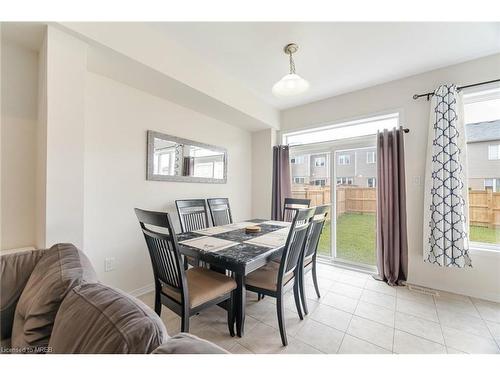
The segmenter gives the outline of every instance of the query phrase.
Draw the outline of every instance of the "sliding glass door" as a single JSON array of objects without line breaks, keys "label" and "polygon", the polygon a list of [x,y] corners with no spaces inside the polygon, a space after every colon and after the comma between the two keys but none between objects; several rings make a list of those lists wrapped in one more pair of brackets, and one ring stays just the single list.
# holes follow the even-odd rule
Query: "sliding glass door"
[{"label": "sliding glass door", "polygon": [[[292,186],[292,196],[295,198],[306,198],[311,200],[311,206],[327,205],[331,205],[331,198],[332,194],[331,189],[331,151],[328,149],[322,149],[319,147],[311,148],[293,148],[290,155]],[[328,214],[324,229],[321,235],[318,247],[318,253],[322,256],[331,257],[332,253],[331,228],[331,209]]]},{"label": "sliding glass door", "polygon": [[374,140],[369,137],[365,141],[352,143],[348,140],[336,144],[332,150],[331,157],[334,161],[332,171],[335,183],[332,194],[335,210],[335,216],[331,226],[333,249],[332,256],[336,261],[355,264],[361,266],[376,266],[376,203],[377,198],[376,189],[376,148],[374,144]]},{"label": "sliding glass door", "polygon": [[290,161],[292,184],[292,197],[310,199],[312,206],[327,204],[331,207],[320,240],[318,250],[319,255],[335,261],[370,267],[375,265],[376,245],[376,160],[375,135],[358,138],[346,139],[320,144],[295,147],[291,148]]},{"label": "sliding glass door", "polygon": [[376,146],[376,134],[378,130],[389,129],[399,126],[399,113],[389,113],[389,114],[355,120],[334,125],[292,132],[283,134],[283,143],[290,145],[292,184],[292,193],[294,197],[311,199],[311,205],[329,204],[330,208],[329,220],[325,225],[318,250],[320,256],[339,262],[366,268],[374,268],[376,264],[376,222],[377,188],[376,167],[377,163]]}]

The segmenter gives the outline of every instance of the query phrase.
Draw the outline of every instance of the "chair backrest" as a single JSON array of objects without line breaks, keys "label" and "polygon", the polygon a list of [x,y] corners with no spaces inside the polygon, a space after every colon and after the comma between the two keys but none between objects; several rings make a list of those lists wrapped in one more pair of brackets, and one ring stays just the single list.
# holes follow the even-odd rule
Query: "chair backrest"
[{"label": "chair backrest", "polygon": [[232,224],[233,222],[228,198],[210,198],[212,199],[207,199],[208,205],[212,220],[213,226],[219,226],[223,225]]},{"label": "chair backrest", "polygon": [[322,230],[327,217],[330,206],[328,205],[324,205],[315,207],[315,211],[313,217],[311,221],[310,227],[308,235],[306,242],[304,253],[304,259],[308,259],[316,254],[317,249]]},{"label": "chair backrest", "polygon": [[[172,222],[168,213],[161,212],[147,211],[135,208],[135,211],[145,238],[152,264],[156,285],[169,287],[180,293],[183,301],[187,299],[187,286],[183,263]],[[153,230],[150,226],[160,227],[166,229],[167,233],[163,233]]]},{"label": "chair backrest", "polygon": [[284,279],[297,268],[301,256],[302,256],[305,243],[310,226],[310,222],[314,214],[315,208],[308,208],[306,209],[297,209],[296,214],[291,224],[285,247],[282,255],[278,277],[278,285],[282,285]]},{"label": "chair backrest", "polygon": [[309,208],[311,200],[309,199],[289,198],[285,198],[284,201],[283,217],[283,221],[292,222],[296,214],[298,209]]},{"label": "chair backrest", "polygon": [[208,228],[209,224],[205,201],[204,199],[191,199],[189,200],[177,200],[175,201],[180,223],[181,229],[182,232],[186,232]]}]

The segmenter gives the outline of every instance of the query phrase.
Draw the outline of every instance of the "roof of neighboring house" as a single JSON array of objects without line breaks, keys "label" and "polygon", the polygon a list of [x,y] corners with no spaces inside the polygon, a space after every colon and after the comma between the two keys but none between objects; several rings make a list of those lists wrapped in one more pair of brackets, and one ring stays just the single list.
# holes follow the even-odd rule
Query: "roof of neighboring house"
[{"label": "roof of neighboring house", "polygon": [[494,121],[485,122],[466,124],[467,143],[478,142],[497,140],[500,140],[500,120],[496,120]]}]

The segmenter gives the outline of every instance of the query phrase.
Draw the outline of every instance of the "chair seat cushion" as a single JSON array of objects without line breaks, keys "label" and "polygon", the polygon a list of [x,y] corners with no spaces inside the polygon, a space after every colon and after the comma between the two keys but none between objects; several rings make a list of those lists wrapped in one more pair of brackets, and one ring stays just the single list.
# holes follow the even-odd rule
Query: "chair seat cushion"
[{"label": "chair seat cushion", "polygon": [[305,258],[304,261],[304,267],[306,267],[310,265],[313,261],[313,257],[311,255],[309,258]]},{"label": "chair seat cushion", "polygon": [[[218,273],[202,267],[195,267],[186,271],[186,275],[188,286],[189,299],[191,308],[201,305],[218,297],[230,292],[236,288],[237,284],[233,279],[223,274]],[[180,303],[181,301],[181,294],[179,291],[167,286],[163,286],[162,291],[170,297]]]},{"label": "chair seat cushion", "polygon": [[[272,261],[257,270],[252,272],[247,276],[246,280],[246,284],[255,287],[273,291],[277,291],[277,283],[280,264],[276,262]],[[293,277],[293,273],[287,274],[284,279],[284,284],[288,283]]]}]

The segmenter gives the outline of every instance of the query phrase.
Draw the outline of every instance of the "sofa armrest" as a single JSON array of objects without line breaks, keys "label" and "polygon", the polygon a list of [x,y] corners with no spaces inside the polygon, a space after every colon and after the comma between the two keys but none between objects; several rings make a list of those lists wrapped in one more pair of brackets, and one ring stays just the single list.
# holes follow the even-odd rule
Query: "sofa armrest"
[{"label": "sofa armrest", "polygon": [[2,340],[10,338],[11,334],[14,315],[17,303],[33,270],[38,262],[47,250],[21,250],[19,251],[7,251],[0,253],[0,319],[1,323],[0,332],[0,337]]},{"label": "sofa armrest", "polygon": [[167,339],[167,342],[155,349],[151,354],[230,354],[228,352],[217,345],[193,335],[186,333],[181,333]]}]

